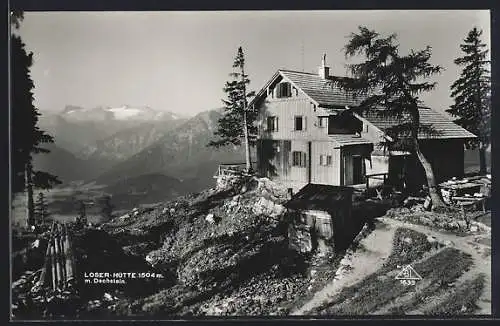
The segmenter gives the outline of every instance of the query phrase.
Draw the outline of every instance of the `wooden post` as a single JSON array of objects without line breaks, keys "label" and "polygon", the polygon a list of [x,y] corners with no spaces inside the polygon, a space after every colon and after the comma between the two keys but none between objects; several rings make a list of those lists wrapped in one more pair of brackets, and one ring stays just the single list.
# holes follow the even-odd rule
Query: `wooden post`
[{"label": "wooden post", "polygon": [[62,270],[60,260],[61,255],[60,248],[59,239],[59,235],[56,235],[56,236],[54,240],[55,253],[56,271],[57,277],[57,281],[56,283],[58,288],[60,288],[62,284],[63,280]]},{"label": "wooden post", "polygon": [[66,278],[66,282],[68,282],[72,280],[73,279],[74,271],[72,257],[71,249],[69,239],[69,235],[66,227],[64,237],[64,247],[63,245],[64,251],[65,262]]},{"label": "wooden post", "polygon": [[41,286],[43,286],[45,282],[45,280],[47,276],[47,270],[50,266],[50,251],[51,245],[50,247],[51,242],[51,238],[50,237],[47,245],[47,249],[45,255],[44,265],[39,279],[37,283]]},{"label": "wooden post", "polygon": [[50,249],[51,258],[51,262],[52,282],[52,286],[53,290],[56,290],[57,284],[57,279],[55,263],[55,251],[53,242],[52,240],[50,244],[51,250]]}]

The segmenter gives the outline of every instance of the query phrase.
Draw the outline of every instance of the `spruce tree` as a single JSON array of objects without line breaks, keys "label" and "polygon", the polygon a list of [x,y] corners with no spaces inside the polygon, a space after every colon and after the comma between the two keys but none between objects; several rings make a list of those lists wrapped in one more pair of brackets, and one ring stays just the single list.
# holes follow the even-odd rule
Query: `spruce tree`
[{"label": "spruce tree", "polygon": [[85,203],[83,200],[79,200],[81,201],[78,201],[78,212],[77,223],[80,224],[86,225],[87,224],[87,220],[86,207]]},{"label": "spruce tree", "polygon": [[[34,212],[33,191],[34,187],[46,189],[61,183],[57,177],[42,171],[33,171],[32,154],[49,153],[47,149],[40,147],[41,144],[54,142],[54,138],[38,128],[38,118],[40,114],[33,104],[33,92],[34,84],[30,75],[30,68],[33,63],[33,53],[27,53],[24,44],[18,35],[12,32],[11,37],[10,75],[11,89],[10,97],[11,108],[10,112],[11,136],[11,174],[12,186],[11,191],[15,193],[26,191],[27,201],[27,226],[34,225]],[[23,17],[23,13],[19,11],[11,12],[11,27],[18,29]]]},{"label": "spruce tree", "polygon": [[114,208],[111,202],[111,198],[110,196],[106,196],[100,199],[101,203],[100,202],[101,210],[101,214],[104,218],[109,219],[112,217],[113,208]]},{"label": "spruce tree", "polygon": [[35,211],[36,213],[36,219],[38,224],[42,224],[46,221],[50,214],[49,215],[48,207],[44,194],[40,192],[37,199]]},{"label": "spruce tree", "polygon": [[254,92],[247,92],[247,86],[250,82],[249,77],[245,72],[245,59],[242,47],[239,47],[233,65],[234,70],[230,75],[233,80],[227,81],[223,90],[227,95],[227,99],[223,99],[224,107],[224,114],[218,121],[218,128],[214,133],[219,139],[214,141],[210,141],[209,146],[220,147],[232,144],[237,146],[241,145],[243,140],[245,148],[246,170],[251,172],[252,166],[251,167],[250,146],[254,146],[257,138],[257,128],[254,123],[257,118],[257,111],[253,108],[249,108],[248,103],[248,98],[255,96]]},{"label": "spruce tree", "polygon": [[469,131],[475,134],[479,138],[466,142],[467,148],[479,148],[480,160],[480,174],[486,174],[486,158],[485,152],[491,141],[490,125],[491,113],[490,91],[491,87],[489,68],[490,61],[486,59],[488,51],[485,44],[481,40],[482,31],[474,27],[468,34],[460,48],[464,52],[464,56],[455,59],[454,63],[464,68],[463,69],[458,79],[451,85],[451,95],[454,99],[454,104],[446,111],[456,118],[455,122]]},{"label": "spruce tree", "polygon": [[418,107],[421,103],[419,96],[422,92],[429,91],[435,88],[436,83],[424,80],[429,77],[442,71],[442,67],[429,64],[431,53],[430,47],[417,51],[411,50],[409,54],[405,55],[400,54],[396,33],[383,38],[376,32],[360,25],[358,33],[352,33],[344,49],[346,57],[350,58],[361,55],[365,61],[346,65],[354,78],[344,78],[335,80],[336,84],[354,96],[362,96],[363,100],[356,109],[361,113],[368,110],[373,113],[396,122],[395,124],[386,130],[387,134],[395,140],[393,147],[410,151],[418,158],[425,172],[433,209],[443,207],[444,203],[438,192],[433,169],[430,163],[421,151],[418,139],[419,132],[425,132],[431,134],[438,132],[430,126],[421,124]]}]

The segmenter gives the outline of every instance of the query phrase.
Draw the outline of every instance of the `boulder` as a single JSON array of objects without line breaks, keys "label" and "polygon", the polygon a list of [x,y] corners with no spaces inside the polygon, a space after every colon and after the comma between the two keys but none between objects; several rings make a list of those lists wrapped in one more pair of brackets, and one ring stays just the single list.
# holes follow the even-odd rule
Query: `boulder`
[{"label": "boulder", "polygon": [[31,245],[32,248],[38,248],[40,245],[40,239],[36,239]]},{"label": "boulder", "polygon": [[154,262],[154,261],[153,257],[149,254],[145,257],[146,262],[153,266],[155,265]]},{"label": "boulder", "polygon": [[274,218],[284,213],[286,209],[281,205],[279,204],[274,203],[274,202],[263,197],[261,197],[255,204],[252,208],[253,212],[258,215],[260,214],[267,215]]},{"label": "boulder", "polygon": [[412,243],[412,239],[409,237],[405,237],[403,240],[405,243],[410,244]]},{"label": "boulder", "polygon": [[433,236],[427,236],[427,240],[429,243],[433,243],[437,242],[437,239]]},{"label": "boulder", "polygon": [[210,213],[206,216],[205,220],[211,224],[214,224],[216,222],[214,216],[214,214]]}]

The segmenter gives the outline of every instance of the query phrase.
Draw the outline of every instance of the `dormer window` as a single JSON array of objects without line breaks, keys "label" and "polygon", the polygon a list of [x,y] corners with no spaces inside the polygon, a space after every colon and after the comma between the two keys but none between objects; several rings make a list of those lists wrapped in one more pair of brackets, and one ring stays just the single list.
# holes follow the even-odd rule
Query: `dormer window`
[{"label": "dormer window", "polygon": [[279,84],[278,83],[277,92],[277,98],[281,98],[290,97],[292,96],[291,88],[291,84],[287,82],[283,82]]},{"label": "dormer window", "polygon": [[272,99],[273,97],[274,99],[274,89],[270,87],[269,89],[268,87],[268,95],[270,95]]}]

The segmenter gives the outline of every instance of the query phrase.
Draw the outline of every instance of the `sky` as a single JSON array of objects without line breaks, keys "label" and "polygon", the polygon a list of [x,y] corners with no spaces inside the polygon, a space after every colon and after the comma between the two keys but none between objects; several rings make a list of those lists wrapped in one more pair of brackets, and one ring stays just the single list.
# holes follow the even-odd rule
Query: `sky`
[{"label": "sky", "polygon": [[404,11],[371,11],[260,11],[174,12],[170,11],[144,12],[26,12],[19,32],[28,50],[33,52],[34,60],[31,72],[35,87],[35,105],[42,111],[61,112],[67,104],[90,108],[100,106],[148,106],[190,116],[205,110],[221,107],[224,96],[222,89],[229,76],[238,47],[242,45],[246,60],[246,70],[251,80],[250,89],[257,91],[270,79],[277,69],[286,69],[316,73],[324,52],[332,75],[346,75],[345,64],[349,62],[341,51],[351,33],[361,24],[383,35],[397,33],[402,55],[412,49],[423,49],[428,45],[432,47],[431,63],[445,67],[444,73],[432,78],[439,84],[435,90],[421,96],[425,104],[441,111],[452,105],[449,88],[462,70],[452,62],[455,58],[462,55],[459,45],[474,26],[483,30],[483,40],[490,49],[490,14],[488,10]]}]

